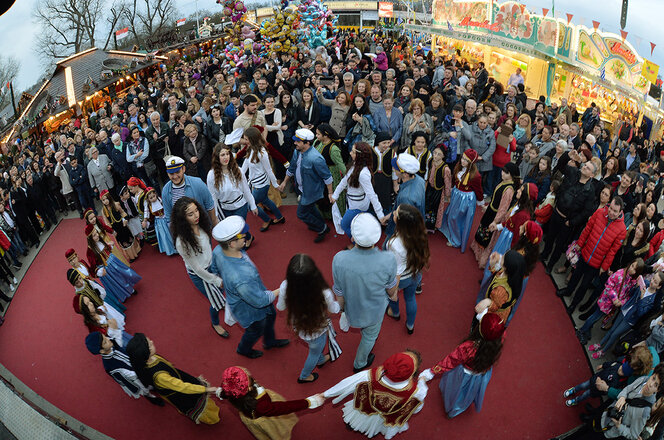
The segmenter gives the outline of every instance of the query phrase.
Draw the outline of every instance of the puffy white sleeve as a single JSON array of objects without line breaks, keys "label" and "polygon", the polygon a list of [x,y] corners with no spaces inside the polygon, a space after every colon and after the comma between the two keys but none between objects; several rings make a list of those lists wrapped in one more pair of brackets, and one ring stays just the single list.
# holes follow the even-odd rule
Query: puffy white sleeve
[{"label": "puffy white sleeve", "polygon": [[359,183],[369,200],[376,214],[379,219],[384,217],[382,206],[376,193],[375,192],[371,179],[371,173],[368,168],[364,167],[360,173],[359,178]]},{"label": "puffy white sleeve", "polygon": [[277,302],[277,306],[276,306],[279,311],[282,311],[286,309],[286,298],[287,280],[285,280],[280,284],[279,289],[279,294]]},{"label": "puffy white sleeve", "polygon": [[269,155],[266,150],[262,149],[260,157],[260,162],[262,166],[270,181],[271,185],[275,188],[279,186],[277,182],[276,176],[275,176],[269,159]]},{"label": "puffy white sleeve", "polygon": [[332,397],[337,397],[332,401],[335,404],[341,401],[346,397],[355,391],[357,385],[363,382],[368,382],[370,379],[370,370],[365,370],[346,378],[327,390],[323,394],[326,399]]},{"label": "puffy white sleeve", "polygon": [[246,177],[243,173],[241,176],[241,181],[239,184],[239,188],[243,194],[249,205],[250,210],[255,210],[257,209],[255,201],[247,181]]},{"label": "puffy white sleeve", "polygon": [[352,166],[342,178],[335,189],[333,194],[333,198],[337,201],[342,191],[343,192],[347,187],[348,185],[348,176],[351,175],[353,169]]}]

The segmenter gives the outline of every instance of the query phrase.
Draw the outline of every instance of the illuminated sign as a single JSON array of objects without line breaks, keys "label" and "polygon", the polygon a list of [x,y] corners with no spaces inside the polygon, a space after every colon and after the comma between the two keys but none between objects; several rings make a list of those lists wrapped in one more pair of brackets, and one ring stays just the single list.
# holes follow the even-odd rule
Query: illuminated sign
[{"label": "illuminated sign", "polygon": [[500,29],[500,24],[496,23],[491,24],[487,19],[482,22],[474,21],[471,20],[470,16],[465,16],[458,26],[469,27],[476,27],[480,28],[487,29],[493,32],[498,32]]},{"label": "illuminated sign", "polygon": [[614,42],[610,47],[610,51],[614,54],[618,55],[624,58],[630,65],[636,63],[636,55],[632,51],[625,47],[619,42]]}]

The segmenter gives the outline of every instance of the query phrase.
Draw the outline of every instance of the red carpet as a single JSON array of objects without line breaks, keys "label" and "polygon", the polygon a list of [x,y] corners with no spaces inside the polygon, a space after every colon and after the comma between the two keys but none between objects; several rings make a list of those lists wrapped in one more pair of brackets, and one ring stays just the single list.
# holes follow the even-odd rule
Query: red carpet
[{"label": "red carpet", "polygon": [[[66,280],[64,251],[71,246],[84,255],[83,221],[63,220],[41,251],[18,289],[0,334],[0,362],[44,398],[81,421],[114,438],[215,439],[222,438],[251,439],[231,405],[221,402],[221,424],[214,426],[196,425],[170,407],[158,408],[143,400],[133,401],[104,373],[100,358],[90,355],[83,344],[87,330],[71,307],[73,289]],[[539,266],[531,278],[524,299],[509,330],[503,355],[494,370],[481,414],[471,409],[452,420],[446,419],[436,378],[431,383],[423,411],[410,420],[411,429],[397,439],[432,439],[442,434],[451,439],[543,439],[567,431],[578,424],[578,409],[565,408],[561,391],[590,377],[587,363],[568,319],[548,277]],[[277,318],[277,337],[290,337],[292,344],[285,349],[268,351],[261,359],[249,360],[234,353],[242,331],[237,325],[229,329],[232,337],[226,341],[215,335],[210,327],[207,301],[192,285],[178,256],[168,257],[146,248],[132,267],[144,278],[137,286],[140,294],[127,300],[127,331],[145,333],[155,341],[158,352],[185,370],[218,384],[224,367],[241,364],[249,369],[260,383],[290,398],[301,398],[323,390],[352,373],[352,364],[360,333],[337,333],[344,352],[339,361],[322,369],[317,383],[301,385],[295,382],[307,354],[307,346],[286,329],[283,312]],[[423,294],[418,297],[418,314],[414,335],[408,336],[403,323],[386,318],[375,350],[377,364],[396,351],[411,348],[421,351],[425,367],[429,367],[446,355],[466,336],[472,317],[480,274],[470,249],[464,254],[447,247],[440,232],[430,238],[432,256],[431,268],[424,276]],[[295,207],[285,207],[287,224],[274,226],[267,233],[256,233],[257,239],[248,253],[256,263],[268,288],[276,288],[284,277],[287,263],[295,252],[309,252],[331,283],[331,259],[347,242],[345,238],[329,236],[321,245],[312,244],[313,235],[295,216]],[[300,421],[294,431],[293,439],[303,439],[315,432],[319,439],[364,438],[345,429],[341,416],[341,406],[328,404],[319,410],[300,413]],[[258,221],[253,216],[249,221],[253,230],[258,231]]]}]

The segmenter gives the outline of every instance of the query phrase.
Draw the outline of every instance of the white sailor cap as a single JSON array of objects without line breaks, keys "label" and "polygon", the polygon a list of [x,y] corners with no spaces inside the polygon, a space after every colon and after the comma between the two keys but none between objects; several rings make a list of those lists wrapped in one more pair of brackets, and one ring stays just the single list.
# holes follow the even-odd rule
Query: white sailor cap
[{"label": "white sailor cap", "polygon": [[420,163],[414,156],[407,153],[400,153],[397,157],[392,159],[392,167],[396,169],[401,172],[404,172],[410,174],[416,174],[420,169]]},{"label": "white sailor cap", "polygon": [[185,162],[183,159],[177,156],[170,156],[165,160],[166,168],[167,173],[174,173],[181,169],[184,166]]},{"label": "white sailor cap", "polygon": [[226,136],[224,141],[225,145],[233,145],[239,142],[242,137],[244,132],[244,128],[243,127],[239,127]]},{"label": "white sailor cap", "polygon": [[230,216],[222,220],[213,228],[212,233],[213,238],[219,242],[228,242],[235,238],[240,238],[239,235],[245,234],[250,230],[244,219],[240,216],[234,215],[235,216]]},{"label": "white sailor cap", "polygon": [[295,141],[312,142],[315,136],[313,132],[311,130],[302,128],[297,130],[296,130],[295,134],[292,139]]},{"label": "white sailor cap", "polygon": [[378,220],[372,214],[364,212],[366,213],[361,213],[354,217],[351,223],[351,232],[353,241],[359,246],[364,247],[372,247],[378,242],[381,236],[382,232],[381,226]]}]

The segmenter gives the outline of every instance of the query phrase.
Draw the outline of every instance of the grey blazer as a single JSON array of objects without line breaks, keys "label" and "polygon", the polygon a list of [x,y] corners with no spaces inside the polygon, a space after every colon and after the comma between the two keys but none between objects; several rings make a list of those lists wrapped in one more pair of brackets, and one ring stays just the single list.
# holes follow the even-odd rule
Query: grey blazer
[{"label": "grey blazer", "polygon": [[87,167],[90,184],[92,188],[97,188],[99,192],[112,189],[114,186],[114,182],[112,174],[108,169],[108,166],[112,163],[106,154],[98,154],[99,167],[92,158],[88,163]]}]

